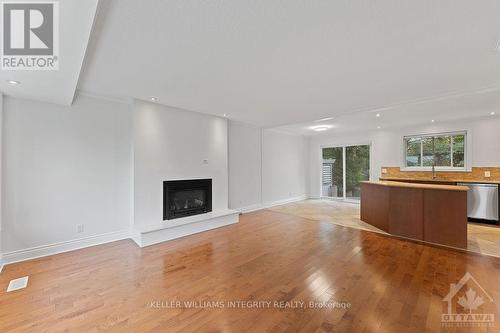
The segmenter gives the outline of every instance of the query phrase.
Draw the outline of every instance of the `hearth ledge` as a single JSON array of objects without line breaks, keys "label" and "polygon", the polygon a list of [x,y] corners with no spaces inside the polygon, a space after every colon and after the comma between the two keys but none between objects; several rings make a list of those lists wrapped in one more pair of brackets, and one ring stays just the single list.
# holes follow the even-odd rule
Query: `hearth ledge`
[{"label": "hearth ledge", "polygon": [[132,238],[139,247],[144,247],[163,242],[210,230],[239,222],[239,211],[229,210],[218,211],[171,220],[167,220],[153,225],[148,225],[144,226],[140,225],[133,227],[132,234]]}]

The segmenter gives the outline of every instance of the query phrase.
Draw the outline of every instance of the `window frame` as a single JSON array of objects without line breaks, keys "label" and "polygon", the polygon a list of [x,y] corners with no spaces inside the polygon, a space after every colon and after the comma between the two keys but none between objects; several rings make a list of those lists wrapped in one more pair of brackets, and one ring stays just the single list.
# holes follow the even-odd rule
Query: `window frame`
[{"label": "window frame", "polygon": [[[460,172],[467,171],[468,165],[468,134],[466,130],[462,131],[443,132],[412,135],[402,136],[402,160],[401,171],[431,171],[433,166],[422,166],[423,162],[423,146],[422,142],[424,138],[440,137],[447,136],[451,136],[449,137],[464,135],[464,167],[440,166],[436,166],[435,169],[437,171],[455,171]],[[420,139],[421,143],[421,166],[407,166],[407,152],[406,139]],[[453,163],[453,140],[451,137],[450,148],[450,155],[451,163]]]}]

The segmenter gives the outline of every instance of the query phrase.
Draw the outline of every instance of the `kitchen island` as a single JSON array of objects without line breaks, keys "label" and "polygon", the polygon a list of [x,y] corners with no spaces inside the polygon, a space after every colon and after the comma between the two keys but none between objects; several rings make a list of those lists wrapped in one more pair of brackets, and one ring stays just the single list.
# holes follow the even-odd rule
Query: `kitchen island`
[{"label": "kitchen island", "polygon": [[361,220],[393,235],[463,249],[467,249],[467,192],[469,188],[465,186],[411,183],[387,181],[367,181],[361,183]]}]

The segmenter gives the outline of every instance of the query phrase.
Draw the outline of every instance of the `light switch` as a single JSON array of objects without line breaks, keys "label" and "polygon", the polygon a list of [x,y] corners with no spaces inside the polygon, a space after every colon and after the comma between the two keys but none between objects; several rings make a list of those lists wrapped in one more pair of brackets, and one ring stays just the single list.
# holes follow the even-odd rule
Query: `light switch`
[{"label": "light switch", "polygon": [[484,175],[486,178],[490,178],[491,176],[491,172],[490,171],[486,171],[485,170]]}]

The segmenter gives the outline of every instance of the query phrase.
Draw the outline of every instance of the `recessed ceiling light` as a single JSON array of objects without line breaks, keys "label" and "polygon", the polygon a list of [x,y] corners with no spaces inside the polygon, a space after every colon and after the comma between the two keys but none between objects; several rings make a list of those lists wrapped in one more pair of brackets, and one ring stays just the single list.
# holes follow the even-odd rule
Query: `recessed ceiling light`
[{"label": "recessed ceiling light", "polygon": [[496,114],[493,110],[490,114],[490,115],[494,116]]},{"label": "recessed ceiling light", "polygon": [[379,114],[378,112],[376,115],[377,118],[380,118],[381,116],[380,112]]},{"label": "recessed ceiling light", "polygon": [[434,123],[436,121],[433,119],[432,118],[431,123]]},{"label": "recessed ceiling light", "polygon": [[224,117],[228,117],[228,114],[224,113],[223,116]]},{"label": "recessed ceiling light", "polygon": [[381,126],[377,126],[377,129],[381,129]]},{"label": "recessed ceiling light", "polygon": [[309,128],[312,130],[318,132],[325,131],[333,127],[331,126],[323,125],[325,126],[314,126]]},{"label": "recessed ceiling light", "polygon": [[326,117],[328,118],[324,118],[317,120],[315,121],[317,122],[321,122],[331,120],[335,118],[331,117]]},{"label": "recessed ceiling light", "polygon": [[20,83],[19,81],[11,80],[7,80],[8,83],[12,85],[19,85]]},{"label": "recessed ceiling light", "polygon": [[158,101],[158,98],[156,97],[150,97],[150,100],[154,102]]}]

